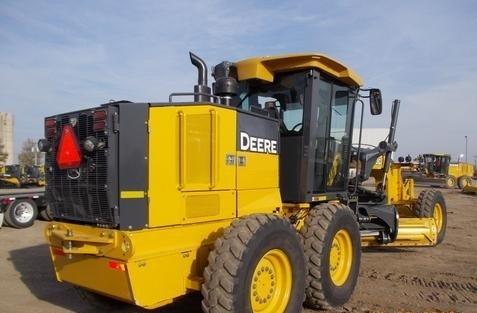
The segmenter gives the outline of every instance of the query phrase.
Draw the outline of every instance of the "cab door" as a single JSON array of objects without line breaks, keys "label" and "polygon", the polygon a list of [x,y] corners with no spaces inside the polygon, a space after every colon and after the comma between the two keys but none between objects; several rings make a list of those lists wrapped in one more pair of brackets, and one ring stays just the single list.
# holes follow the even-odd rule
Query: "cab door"
[{"label": "cab door", "polygon": [[342,191],[347,190],[349,165],[349,158],[351,143],[352,113],[352,98],[351,100],[349,89],[330,82],[323,78],[320,78],[316,97],[312,99],[315,109],[312,109],[314,119],[311,120],[311,140],[314,147],[314,170],[313,193],[316,194],[337,191]]}]

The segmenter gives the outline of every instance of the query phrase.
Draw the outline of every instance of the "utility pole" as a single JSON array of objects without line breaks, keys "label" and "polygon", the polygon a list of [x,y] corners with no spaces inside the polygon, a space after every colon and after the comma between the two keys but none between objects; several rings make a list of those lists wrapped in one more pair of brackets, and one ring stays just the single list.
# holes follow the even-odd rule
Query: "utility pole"
[{"label": "utility pole", "polygon": [[31,150],[34,155],[34,165],[37,166],[38,164],[38,156],[39,150],[37,145],[35,145],[31,147]]},{"label": "utility pole", "polygon": [[467,154],[467,147],[468,139],[466,135],[465,138],[465,162],[468,163]]}]

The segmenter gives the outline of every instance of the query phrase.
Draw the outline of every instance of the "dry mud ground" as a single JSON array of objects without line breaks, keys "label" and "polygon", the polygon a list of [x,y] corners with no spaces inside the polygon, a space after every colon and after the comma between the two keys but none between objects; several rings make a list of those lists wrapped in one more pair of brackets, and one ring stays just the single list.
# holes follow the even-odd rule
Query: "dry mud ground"
[{"label": "dry mud ground", "polygon": [[[472,313],[477,311],[477,196],[461,194],[458,190],[439,189],[443,192],[447,204],[448,216],[447,234],[443,243],[434,248],[406,248],[368,249],[363,251],[359,281],[352,298],[345,306],[331,311],[318,311],[325,313],[359,312],[388,313],[461,312]],[[71,312],[91,313],[100,311],[93,308],[76,294],[70,285],[56,282],[42,233],[45,222],[37,221],[33,227],[21,230],[4,227],[0,230],[0,312],[58,313]],[[200,312],[200,296],[192,295],[173,305],[150,311],[126,305],[113,312],[130,313],[169,313]],[[303,313],[317,312],[304,308]]]}]

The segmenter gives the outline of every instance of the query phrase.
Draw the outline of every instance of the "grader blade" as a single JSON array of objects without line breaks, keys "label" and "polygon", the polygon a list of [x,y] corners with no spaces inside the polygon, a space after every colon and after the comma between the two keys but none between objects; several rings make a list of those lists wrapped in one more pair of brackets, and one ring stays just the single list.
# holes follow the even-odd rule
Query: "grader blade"
[{"label": "grader blade", "polygon": [[394,247],[398,246],[402,247],[425,246],[435,246],[437,243],[437,237],[438,233],[436,224],[434,218],[399,218],[399,226],[396,240],[388,243],[382,243],[377,239],[380,237],[375,234],[362,234],[361,241],[361,247],[374,246],[390,246]]}]

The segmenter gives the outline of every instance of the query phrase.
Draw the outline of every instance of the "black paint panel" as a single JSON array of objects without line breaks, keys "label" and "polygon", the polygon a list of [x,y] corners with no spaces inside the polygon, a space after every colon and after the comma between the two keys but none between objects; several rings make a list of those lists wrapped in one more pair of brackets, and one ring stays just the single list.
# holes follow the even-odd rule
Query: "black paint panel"
[{"label": "black paint panel", "polygon": [[259,138],[270,141],[274,141],[276,144],[276,153],[270,152],[266,152],[252,151],[259,153],[265,153],[280,154],[280,143],[279,122],[275,119],[270,118],[244,111],[238,111],[237,116],[237,124],[238,128],[237,135],[237,139],[236,143],[238,151],[251,151],[249,150],[243,149],[243,145],[241,145],[241,133],[245,133],[252,137]]},{"label": "black paint panel", "polygon": [[[120,229],[143,229],[147,223],[148,215],[147,197],[148,165],[148,125],[147,127],[149,104],[145,103],[121,103],[119,106],[119,166],[118,170],[119,176],[119,207]],[[121,197],[121,192],[140,192],[144,191],[144,197],[133,198]]]}]

